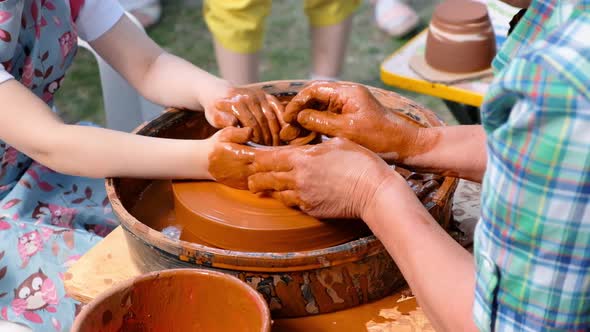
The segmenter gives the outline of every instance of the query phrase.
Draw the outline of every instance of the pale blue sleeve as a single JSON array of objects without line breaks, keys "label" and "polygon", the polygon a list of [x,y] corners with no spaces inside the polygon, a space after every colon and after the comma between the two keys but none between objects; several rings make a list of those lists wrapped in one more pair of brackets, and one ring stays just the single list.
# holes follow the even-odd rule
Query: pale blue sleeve
[{"label": "pale blue sleeve", "polygon": [[118,0],[86,0],[80,12],[80,15],[76,22],[80,38],[88,42],[94,41],[112,28],[119,20],[124,13],[124,11]]}]

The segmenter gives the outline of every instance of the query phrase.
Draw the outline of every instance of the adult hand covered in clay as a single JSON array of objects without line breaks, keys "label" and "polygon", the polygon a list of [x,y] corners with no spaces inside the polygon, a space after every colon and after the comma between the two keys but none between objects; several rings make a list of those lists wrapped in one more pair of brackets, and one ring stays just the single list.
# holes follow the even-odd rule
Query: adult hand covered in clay
[{"label": "adult hand covered in clay", "polygon": [[366,87],[357,84],[318,81],[311,83],[296,95],[286,107],[283,119],[291,125],[283,128],[281,132],[281,139],[288,141],[292,136],[297,135],[297,124],[311,131],[317,132],[330,136],[347,138],[377,153],[388,154],[389,158],[396,161],[401,161],[417,148],[420,127],[418,123],[404,116],[388,111],[372,94]]},{"label": "adult hand covered in clay", "polygon": [[399,176],[381,159],[373,153],[362,147],[346,139],[335,138],[322,144],[264,150],[256,150],[255,155],[255,169],[256,173],[248,178],[248,188],[255,193],[268,193],[289,206],[298,206],[302,211],[319,218],[355,218],[362,217],[363,212],[384,180],[391,176]]},{"label": "adult hand covered in clay", "polygon": [[248,189],[248,177],[254,173],[254,169],[253,165],[254,159],[254,149],[242,144],[250,141],[252,134],[252,128],[243,128],[229,127],[219,131],[209,139],[211,142],[211,148],[208,159],[209,163],[208,169],[211,179],[234,188],[244,189]]},{"label": "adult hand covered in clay", "polygon": [[279,119],[283,111],[283,106],[274,96],[270,95],[259,89],[241,88],[231,88],[225,97],[220,98],[214,101],[213,105],[209,106],[205,106],[207,120],[214,126],[218,128],[229,126],[234,126],[238,124],[242,127],[248,127],[253,129],[252,141],[259,144],[266,145],[280,145],[279,134],[281,127]]}]

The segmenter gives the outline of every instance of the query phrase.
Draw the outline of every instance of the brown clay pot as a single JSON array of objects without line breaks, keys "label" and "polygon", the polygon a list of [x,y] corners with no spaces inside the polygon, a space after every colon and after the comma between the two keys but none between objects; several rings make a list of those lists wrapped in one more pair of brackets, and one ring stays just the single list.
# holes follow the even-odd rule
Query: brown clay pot
[{"label": "brown clay pot", "polygon": [[[405,284],[402,275],[380,242],[372,235],[332,247],[308,251],[275,253],[234,251],[215,248],[202,244],[172,239],[161,234],[162,226],[154,223],[151,218],[156,214],[165,216],[174,205],[170,183],[166,184],[169,196],[153,203],[163,205],[157,212],[141,216],[139,221],[131,212],[146,188],[158,182],[148,180],[121,178],[111,178],[106,180],[107,193],[114,210],[124,228],[134,261],[139,269],[146,272],[179,267],[203,267],[234,275],[262,294],[269,305],[273,317],[297,317],[331,312],[348,308],[383,298]],[[183,139],[189,138],[200,139],[211,136],[217,130],[208,124],[202,112],[183,111],[171,109],[152,121],[141,126],[136,132],[141,135]],[[414,119],[424,126],[442,126],[442,122],[431,112],[409,100],[392,92],[370,87],[373,94],[393,112],[399,112]],[[423,202],[428,210],[443,227],[449,227],[453,193],[458,181],[454,178],[447,177]],[[306,81],[279,81],[251,85],[261,88],[283,100],[292,98],[304,85]]]},{"label": "brown clay pot", "polygon": [[436,6],[428,31],[425,52],[425,60],[430,66],[438,70],[451,73],[470,73],[488,69],[496,53],[495,34],[485,5],[471,0],[448,0]]},{"label": "brown clay pot", "polygon": [[269,332],[271,323],[269,309],[262,296],[237,278],[218,272],[194,269],[179,269],[155,272],[122,282],[99,295],[96,299],[84,307],[77,317],[72,328],[72,332],[158,331],[220,331],[236,331]]}]

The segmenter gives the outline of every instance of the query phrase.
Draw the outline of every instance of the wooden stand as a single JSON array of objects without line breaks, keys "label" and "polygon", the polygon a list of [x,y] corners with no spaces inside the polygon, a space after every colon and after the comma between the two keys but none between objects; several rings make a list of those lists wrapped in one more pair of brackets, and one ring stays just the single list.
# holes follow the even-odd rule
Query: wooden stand
[{"label": "wooden stand", "polygon": [[[434,331],[421,309],[417,307],[415,299],[407,289],[375,302],[350,309],[327,314],[297,318],[274,320],[273,331],[429,331]],[[123,229],[119,227],[77,261],[64,275],[64,283],[68,296],[85,303],[90,302],[99,294],[115,284],[127,279],[139,276],[141,273],[132,260]],[[479,185],[465,181],[461,181],[454,197],[455,203],[453,209],[455,220],[466,237],[462,244],[468,247],[472,238],[471,234],[479,215]]]}]

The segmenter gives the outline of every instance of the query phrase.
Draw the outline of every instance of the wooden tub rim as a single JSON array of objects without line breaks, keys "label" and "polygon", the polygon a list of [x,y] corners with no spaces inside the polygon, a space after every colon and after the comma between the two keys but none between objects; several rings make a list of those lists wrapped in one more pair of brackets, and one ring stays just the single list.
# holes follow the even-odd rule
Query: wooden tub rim
[{"label": "wooden tub rim", "polygon": [[[373,235],[368,236],[327,248],[296,252],[249,252],[221,249],[182,240],[175,240],[165,236],[160,232],[144,224],[134,217],[123,205],[116,191],[116,178],[105,179],[106,192],[114,212],[125,231],[144,244],[163,255],[189,263],[201,266],[239,271],[258,272],[287,272],[311,270],[330,267],[363,260],[368,257],[383,253],[388,254],[381,242]],[[259,87],[266,90],[272,89],[277,85],[287,85],[293,88],[302,88],[307,81],[303,80],[284,80],[258,83],[248,86]],[[445,124],[434,113],[421,106],[415,110],[422,113],[426,122],[431,126],[441,126]],[[157,123],[153,120],[142,124],[132,132],[136,134],[149,134],[153,131],[162,130],[161,123]],[[185,111],[173,108],[169,108],[155,119],[173,120],[181,118]],[[437,197],[444,197],[446,193],[439,193],[440,189],[453,190],[458,182],[456,178],[446,177],[437,192]],[[403,99],[410,100],[394,92],[368,86],[371,91],[394,95]],[[172,126],[173,121],[166,122]],[[355,84],[359,83],[345,82]]]}]

